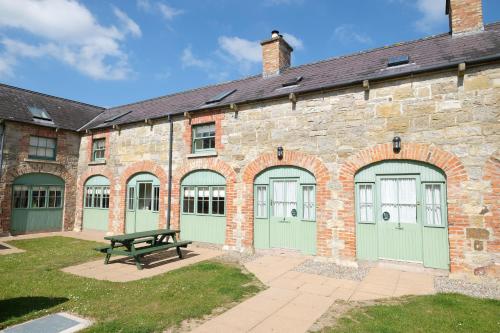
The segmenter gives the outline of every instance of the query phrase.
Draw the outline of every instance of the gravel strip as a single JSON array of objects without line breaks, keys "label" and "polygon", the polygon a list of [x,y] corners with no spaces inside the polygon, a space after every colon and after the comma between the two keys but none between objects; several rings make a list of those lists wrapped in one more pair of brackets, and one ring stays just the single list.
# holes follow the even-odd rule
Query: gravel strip
[{"label": "gravel strip", "polygon": [[257,254],[241,253],[234,251],[228,251],[223,254],[217,257],[217,259],[222,261],[225,262],[237,263],[244,264],[254,260],[262,256],[261,254]]},{"label": "gravel strip", "polygon": [[451,279],[446,277],[435,277],[434,282],[434,286],[437,292],[450,293],[458,293],[479,298],[483,298],[500,299],[500,284],[490,283],[474,283],[462,280],[455,279]]},{"label": "gravel strip", "polygon": [[340,279],[346,279],[350,280],[361,281],[367,274],[370,268],[353,267],[338,265],[334,263],[324,262],[320,262],[309,259],[294,269],[295,271],[314,274]]}]

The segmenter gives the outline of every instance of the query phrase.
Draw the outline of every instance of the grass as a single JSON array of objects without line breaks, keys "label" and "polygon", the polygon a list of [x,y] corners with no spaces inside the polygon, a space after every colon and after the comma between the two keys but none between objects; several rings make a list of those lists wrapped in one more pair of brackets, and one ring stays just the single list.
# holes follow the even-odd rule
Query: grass
[{"label": "grass", "polygon": [[436,332],[444,333],[449,332],[479,332],[483,333],[500,332],[500,301],[489,299],[479,299],[457,294],[438,294],[429,296],[418,296],[402,298],[401,302],[360,307],[354,308],[341,317],[334,327],[323,329],[322,332],[335,333],[347,332],[351,333],[362,332],[382,332],[386,333],[399,332],[411,333],[416,332],[423,332],[427,333]]},{"label": "grass", "polygon": [[8,326],[58,311],[66,311],[78,314],[96,321],[86,332],[155,332],[179,324],[185,319],[198,318],[211,313],[214,309],[242,299],[257,292],[260,288],[255,282],[253,275],[243,273],[238,267],[216,262],[203,262],[150,278],[124,283],[117,283],[80,277],[60,271],[61,268],[97,259],[103,259],[102,255],[92,250],[98,243],[62,237],[52,237],[38,239],[13,241],[9,243],[28,252],[0,256],[0,330]]}]

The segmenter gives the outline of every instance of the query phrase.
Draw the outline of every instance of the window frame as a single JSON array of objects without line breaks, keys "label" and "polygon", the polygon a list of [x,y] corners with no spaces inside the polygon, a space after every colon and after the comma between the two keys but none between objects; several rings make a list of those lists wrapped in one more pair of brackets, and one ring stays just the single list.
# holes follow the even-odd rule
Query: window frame
[{"label": "window frame", "polygon": [[[182,202],[181,205],[182,205],[181,214],[188,215],[195,215],[196,213],[196,186],[189,185],[187,186],[182,186],[181,201]],[[184,194],[187,188],[192,188],[194,194],[192,198],[193,202],[193,211],[191,212],[185,212],[184,210],[186,206],[185,203],[185,198]]]},{"label": "window frame", "polygon": [[[210,205],[209,210],[210,214],[208,215],[217,216],[225,216],[226,210],[226,197],[227,199],[226,186],[224,185],[215,185],[209,187],[210,201]],[[223,202],[223,212],[222,214],[213,212],[213,207],[214,199],[213,194],[214,188],[218,188],[220,192],[221,188],[224,192],[224,195],[223,200],[217,200],[218,203]],[[220,197],[221,196],[217,197],[220,198]],[[218,207],[220,207],[219,204]]]},{"label": "window frame", "polygon": [[[312,222],[316,222],[316,188],[315,184],[308,184],[304,183],[306,184],[300,184],[301,192],[300,194],[301,198],[300,206],[301,210],[300,215],[301,213],[301,220],[303,221]],[[304,188],[306,187],[310,187],[312,188],[313,196],[313,206],[314,218],[312,219],[306,219],[304,216],[305,201],[304,194]]]},{"label": "window frame", "polygon": [[[92,161],[105,161],[106,159],[106,138],[93,138],[92,141]],[[101,142],[103,142],[103,147],[98,149],[96,147],[97,144]],[[96,157],[96,153],[98,152],[102,152],[103,157]]]},{"label": "window frame", "polygon": [[[409,174],[389,174],[377,175],[376,178],[377,201],[376,203],[377,207],[376,216],[376,221],[384,223],[400,224],[419,225],[423,224],[423,221],[421,217],[421,204],[418,199],[421,198],[421,186],[418,184],[422,184],[419,174],[407,173]],[[383,211],[382,210],[382,193],[381,195],[382,187],[382,179],[397,179],[398,181],[401,179],[415,179],[415,186],[416,204],[415,211],[416,217],[415,222],[407,222],[401,221],[400,207],[408,204],[404,204],[399,203],[399,191],[398,194],[398,221],[384,221],[382,218]],[[398,192],[399,190],[399,182],[398,184]]]},{"label": "window frame", "polygon": [[159,205],[160,197],[160,185],[154,185],[153,183],[152,192],[152,212],[159,212],[160,204]]},{"label": "window frame", "polygon": [[[84,209],[109,209],[109,204],[111,199],[111,195],[110,186],[108,185],[86,185],[84,191]],[[96,190],[99,189],[101,193],[100,194],[99,204],[97,207],[95,204]],[[93,191],[90,195],[90,205],[87,205],[87,192],[90,188]],[[106,191],[108,192],[107,197],[107,202],[108,206],[104,208],[104,202],[106,201],[105,196]]]},{"label": "window frame", "polygon": [[[182,185],[181,188],[181,215],[191,215],[202,216],[206,217],[209,216],[218,217],[222,217],[226,216],[227,208],[227,185]],[[224,214],[212,214],[213,202],[213,188],[222,188],[224,191]],[[207,188],[209,193],[208,202],[208,213],[202,213],[198,211],[198,194],[199,188]],[[185,193],[186,189],[193,189],[194,193],[193,202],[193,212],[185,212],[184,191]]]},{"label": "window frame", "polygon": [[[29,136],[28,149],[28,158],[38,160],[44,160],[55,161],[57,157],[57,138],[40,136],[35,135],[31,135]],[[47,149],[52,149],[53,151],[53,157],[42,156],[34,155],[30,154],[30,152],[31,148],[35,148],[37,152],[39,147],[40,148]],[[39,141],[40,138],[48,141],[49,140],[53,140],[54,144],[53,148],[47,146],[47,145],[42,147],[38,145]],[[31,143],[31,138],[37,138],[37,146],[33,146]]]},{"label": "window frame", "polygon": [[[211,210],[211,195],[210,186],[206,185],[199,185],[201,186],[196,186],[196,190],[195,194],[196,198],[195,204],[196,202],[196,215],[207,216],[212,215],[210,214]],[[198,209],[199,189],[202,188],[207,188],[208,194],[208,213],[199,212]],[[205,202],[205,201],[206,200],[202,201]]]},{"label": "window frame", "polygon": [[[270,208],[269,201],[269,185],[261,184],[263,185],[255,185],[255,189],[254,198],[255,198],[254,202],[254,206],[255,218],[258,219],[268,219],[270,214],[269,213],[269,206]],[[258,214],[259,212],[259,199],[258,195],[259,191],[259,187],[265,189],[264,207],[264,211],[265,215],[262,216]]]},{"label": "window frame", "polygon": [[[135,191],[136,190],[135,185],[133,186],[127,186],[127,192],[126,196],[127,204],[127,210],[130,211],[135,211],[136,202]],[[131,196],[131,192],[133,192],[132,194]],[[132,202],[132,206],[131,204]]]},{"label": "window frame", "polygon": [[[422,202],[421,209],[422,223],[425,227],[438,228],[447,228],[447,216],[446,187],[446,183],[440,182],[422,182]],[[441,224],[439,225],[433,224],[429,224],[427,221],[426,206],[427,208],[427,198],[425,190],[427,185],[438,185],[440,188],[440,196],[441,218]]]},{"label": "window frame", "polygon": [[[31,189],[29,185],[28,185],[16,184],[18,185],[13,185],[12,202],[13,209],[29,209],[30,205],[30,199],[31,195],[30,191]],[[15,207],[16,199],[16,192],[22,192],[26,193],[25,200],[25,207]],[[27,189],[20,191],[16,191],[15,187],[24,187]]]},{"label": "window frame", "polygon": [[[355,194],[356,210],[355,208],[356,215],[356,219],[357,223],[362,224],[376,224],[376,209],[379,205],[375,201],[377,196],[375,192],[376,188],[376,182],[357,182],[355,188]],[[371,221],[361,221],[360,216],[361,218],[361,208],[360,187],[363,186],[367,186],[367,185],[371,186],[372,199],[371,203],[372,207]]]},{"label": "window frame", "polygon": [[[211,123],[207,123],[192,125],[191,133],[192,137],[192,153],[196,154],[197,153],[215,152],[216,150],[216,126],[215,122],[209,122]],[[209,136],[197,138],[196,135],[196,129],[203,127],[204,126],[213,126],[213,136]],[[197,149],[196,146],[196,142],[202,140],[202,141],[207,139],[213,139],[214,144],[214,148],[203,148]]]}]

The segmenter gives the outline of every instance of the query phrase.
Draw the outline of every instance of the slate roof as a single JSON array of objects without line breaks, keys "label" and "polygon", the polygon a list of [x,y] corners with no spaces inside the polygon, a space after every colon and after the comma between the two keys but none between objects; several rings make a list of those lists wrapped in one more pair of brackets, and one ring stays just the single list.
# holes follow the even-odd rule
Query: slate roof
[{"label": "slate roof", "polygon": [[[104,108],[44,94],[3,84],[0,84],[0,119],[10,120],[76,131],[89,122],[105,110]],[[51,122],[35,120],[28,108],[32,106],[43,109],[47,112],[52,120]]]},{"label": "slate roof", "polygon": [[[108,109],[84,128],[97,128],[158,118],[186,112],[226,106],[232,103],[240,103],[286,96],[291,92],[298,93],[358,83],[366,79],[374,80],[432,70],[438,67],[451,66],[463,62],[471,62],[486,58],[500,57],[500,22],[485,26],[485,32],[461,36],[452,36],[448,33],[417,40],[379,48],[346,56],[339,57],[287,69],[277,76],[265,78],[258,75],[243,79],[164,96]],[[401,55],[410,55],[410,64],[390,68],[386,67],[388,58]],[[238,90],[217,104],[206,105],[206,102],[217,94],[234,89]],[[297,87],[282,88],[283,83],[300,76],[304,76]],[[130,112],[112,122],[103,122],[126,112]]]}]

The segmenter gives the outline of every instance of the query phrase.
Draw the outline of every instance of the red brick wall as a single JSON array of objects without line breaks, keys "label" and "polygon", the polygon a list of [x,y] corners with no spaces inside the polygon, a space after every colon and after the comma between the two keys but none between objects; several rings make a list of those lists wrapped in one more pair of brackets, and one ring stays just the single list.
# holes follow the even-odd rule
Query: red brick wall
[{"label": "red brick wall", "polygon": [[92,156],[93,140],[98,139],[104,138],[105,140],[105,159],[109,161],[110,151],[110,135],[111,131],[108,129],[89,134],[86,135],[92,139],[88,140],[87,149],[87,153],[88,161],[92,161]]},{"label": "red brick wall", "polygon": [[204,124],[215,123],[215,129],[216,133],[215,142],[215,148],[218,153],[224,149],[223,145],[221,142],[222,130],[221,121],[224,117],[223,111],[211,111],[209,112],[200,112],[195,114],[191,114],[192,118],[188,118],[184,120],[185,125],[184,127],[183,138],[185,145],[186,149],[185,154],[192,154],[192,126],[195,125]]},{"label": "red brick wall", "polygon": [[332,212],[331,208],[327,206],[327,200],[331,198],[331,193],[327,186],[330,180],[330,172],[319,158],[296,151],[287,151],[285,148],[283,159],[279,161],[276,152],[262,154],[256,159],[249,163],[243,171],[242,179],[244,188],[243,191],[243,203],[242,212],[245,217],[242,227],[243,243],[244,247],[252,247],[254,234],[254,208],[253,185],[255,177],[261,172],[266,169],[275,166],[294,166],[302,168],[312,173],[316,179],[316,201],[317,245],[317,255],[322,256],[331,256],[330,245],[329,243],[332,238],[332,230],[327,225],[327,221],[331,218]]},{"label": "red brick wall", "polygon": [[346,258],[355,258],[356,254],[354,183],[354,177],[357,171],[363,167],[373,163],[385,160],[395,160],[400,159],[420,161],[434,165],[445,172],[447,179],[448,211],[449,240],[450,250],[450,267],[452,272],[465,271],[469,269],[464,263],[465,236],[466,228],[469,224],[468,218],[463,211],[462,205],[468,201],[462,190],[463,182],[468,180],[467,172],[459,159],[452,154],[432,145],[412,143],[403,143],[400,154],[393,153],[392,144],[388,143],[375,146],[361,151],[349,158],[342,166],[338,175],[338,180],[342,185],[342,189],[339,193],[339,199],[344,203],[343,208],[338,211],[338,218],[344,222],[344,227],[338,230],[338,238],[344,242],[345,246],[340,255]]},{"label": "red brick wall", "polygon": [[482,0],[450,0],[450,29],[454,34],[468,32],[483,29]]}]

